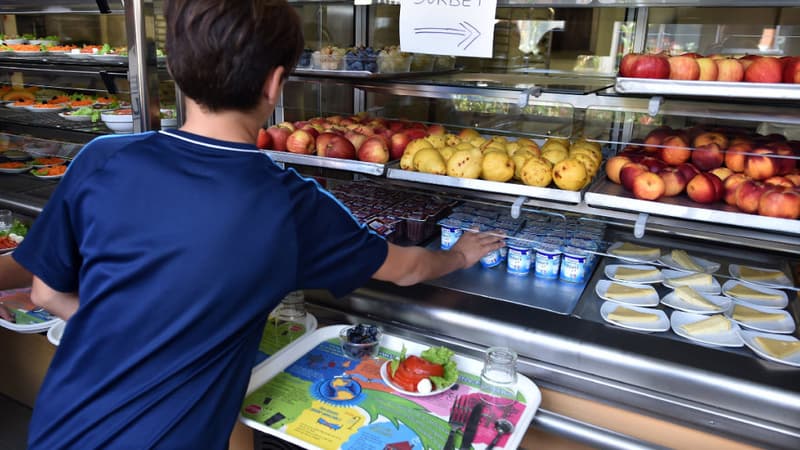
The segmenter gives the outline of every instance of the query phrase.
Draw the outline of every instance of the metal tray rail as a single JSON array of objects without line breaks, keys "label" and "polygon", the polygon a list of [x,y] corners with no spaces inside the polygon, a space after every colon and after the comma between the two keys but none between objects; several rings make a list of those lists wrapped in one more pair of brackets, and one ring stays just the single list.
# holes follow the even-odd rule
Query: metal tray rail
[{"label": "metal tray rail", "polygon": [[616,93],[629,94],[691,96],[735,98],[745,98],[783,100],[800,100],[800,87],[794,84],[786,83],[758,83],[705,81],[633,78],[617,77],[615,85]]},{"label": "metal tray rail", "polygon": [[386,169],[386,164],[366,162],[361,161],[300,154],[282,151],[268,150],[264,150],[274,161],[284,163],[331,169],[348,171],[352,172],[378,176],[383,175]]}]

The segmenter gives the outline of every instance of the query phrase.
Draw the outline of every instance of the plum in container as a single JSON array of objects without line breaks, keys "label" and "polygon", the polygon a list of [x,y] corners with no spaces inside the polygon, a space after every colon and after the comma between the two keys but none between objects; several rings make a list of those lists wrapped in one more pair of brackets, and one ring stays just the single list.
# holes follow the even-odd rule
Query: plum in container
[{"label": "plum in container", "polygon": [[365,359],[374,358],[378,353],[382,336],[382,331],[377,326],[369,324],[357,324],[352,326],[343,328],[339,334],[341,347],[345,356],[352,359]]}]

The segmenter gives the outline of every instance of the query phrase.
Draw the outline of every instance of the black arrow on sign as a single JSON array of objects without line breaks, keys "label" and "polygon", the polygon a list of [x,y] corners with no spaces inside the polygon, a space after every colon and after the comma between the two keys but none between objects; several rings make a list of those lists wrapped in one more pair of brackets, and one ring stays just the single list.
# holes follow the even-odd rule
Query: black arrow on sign
[{"label": "black arrow on sign", "polygon": [[415,34],[436,34],[460,36],[465,36],[457,45],[461,48],[462,44],[465,51],[473,42],[481,36],[480,31],[468,22],[459,22],[460,28],[432,27],[426,27],[414,28]]}]

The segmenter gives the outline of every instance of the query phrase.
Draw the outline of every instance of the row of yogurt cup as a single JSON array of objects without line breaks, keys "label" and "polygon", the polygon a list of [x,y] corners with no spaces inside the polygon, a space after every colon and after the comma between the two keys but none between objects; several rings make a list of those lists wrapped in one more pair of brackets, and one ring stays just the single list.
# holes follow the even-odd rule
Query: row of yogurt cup
[{"label": "row of yogurt cup", "polygon": [[494,268],[505,262],[507,273],[515,275],[524,276],[532,272],[535,276],[547,279],[560,279],[564,281],[578,283],[584,282],[597,260],[599,252],[606,248],[602,238],[605,230],[604,225],[598,223],[585,224],[570,219],[564,220],[560,219],[552,220],[546,216],[530,215],[517,220],[498,218],[492,222],[484,215],[456,212],[438,222],[441,230],[440,248],[447,250],[454,245],[465,230],[473,230],[477,227],[479,231],[490,232],[494,231],[501,232],[507,237],[505,247],[487,254],[479,261],[484,268]]}]

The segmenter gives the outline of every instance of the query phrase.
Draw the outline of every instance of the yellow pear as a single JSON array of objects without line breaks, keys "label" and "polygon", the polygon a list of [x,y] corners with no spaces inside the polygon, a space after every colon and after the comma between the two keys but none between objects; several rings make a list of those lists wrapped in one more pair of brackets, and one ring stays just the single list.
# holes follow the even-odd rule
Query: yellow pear
[{"label": "yellow pear", "polygon": [[565,159],[554,165],[552,172],[553,180],[558,187],[565,190],[576,191],[581,189],[586,183],[588,176],[585,166],[579,161],[575,159]]},{"label": "yellow pear", "polygon": [[509,142],[505,145],[505,149],[508,155],[510,156],[514,154],[514,152],[521,148],[521,146],[516,142]]},{"label": "yellow pear", "polygon": [[430,143],[432,147],[437,148],[441,148],[446,146],[445,135],[430,135],[423,138]]},{"label": "yellow pear", "polygon": [[520,178],[524,184],[532,186],[545,187],[549,185],[552,180],[552,165],[544,158],[535,156],[526,161],[520,172]]},{"label": "yellow pear", "polygon": [[569,148],[570,144],[569,139],[565,138],[551,137],[546,140],[546,141],[544,145],[555,143],[559,144],[566,148]]},{"label": "yellow pear", "polygon": [[442,148],[438,149],[437,149],[445,161],[447,161],[452,155],[456,150],[456,148],[451,146],[450,146]]},{"label": "yellow pear", "polygon": [[515,165],[515,170],[514,179],[521,179],[520,173],[525,162],[530,159],[537,156],[532,152],[524,148],[523,148],[516,151],[512,156],[512,160]]},{"label": "yellow pear", "polygon": [[537,148],[538,149],[539,147],[537,143],[531,139],[527,138],[519,138],[515,141],[518,145],[523,146],[532,146]]},{"label": "yellow pear", "polygon": [[468,142],[462,142],[457,145],[454,147],[458,150],[471,150],[475,147],[473,145]]},{"label": "yellow pear", "polygon": [[422,149],[428,148],[432,148],[431,144],[427,141],[421,138],[412,141],[408,144],[401,158],[400,167],[405,170],[414,170],[413,161],[415,153]]},{"label": "yellow pear", "polygon": [[464,128],[466,129],[462,129],[457,136],[463,140],[470,140],[474,138],[481,137],[479,132],[477,130],[469,128]]},{"label": "yellow pear", "polygon": [[448,159],[446,169],[447,175],[456,177],[469,178],[479,178],[481,171],[481,157],[468,150],[458,150]]},{"label": "yellow pear", "polygon": [[461,139],[457,136],[453,134],[449,133],[445,134],[445,142],[446,146],[453,147],[457,145],[461,142]]},{"label": "yellow pear", "polygon": [[414,167],[417,171],[425,173],[442,175],[446,174],[446,164],[444,159],[436,149],[431,148],[427,148],[418,151],[415,155],[413,161]]},{"label": "yellow pear", "polygon": [[580,161],[586,169],[587,173],[587,178],[591,179],[596,173],[599,167],[599,165],[590,157],[584,154],[574,154],[569,157],[571,158]]},{"label": "yellow pear", "polygon": [[568,151],[562,147],[558,146],[552,146],[549,148],[542,148],[541,156],[549,161],[554,165],[568,157]]},{"label": "yellow pear", "polygon": [[482,170],[481,177],[486,180],[503,182],[510,180],[514,174],[514,162],[505,152],[495,151],[490,151],[492,152],[485,153],[483,159],[481,167]]},{"label": "yellow pear", "polygon": [[487,140],[487,139],[481,136],[477,137],[476,137],[469,140],[469,143],[476,147],[481,147]]}]

